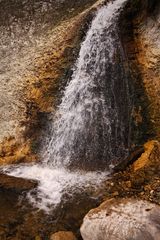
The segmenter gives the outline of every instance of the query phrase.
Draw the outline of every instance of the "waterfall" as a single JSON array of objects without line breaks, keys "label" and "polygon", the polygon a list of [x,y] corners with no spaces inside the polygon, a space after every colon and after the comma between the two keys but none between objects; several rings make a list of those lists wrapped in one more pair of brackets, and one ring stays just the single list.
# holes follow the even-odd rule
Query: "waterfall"
[{"label": "waterfall", "polygon": [[127,135],[129,134],[129,116],[130,102],[128,86],[128,81],[123,64],[123,51],[118,32],[118,23],[119,17],[122,7],[126,0],[116,0],[101,8],[98,12],[94,19],[83,43],[82,43],[78,59],[76,63],[73,75],[71,80],[66,87],[62,101],[58,109],[53,123],[53,127],[50,135],[53,136],[49,140],[48,147],[44,157],[47,164],[54,166],[67,166],[94,169],[107,166],[111,163],[123,158],[127,155],[129,144]]},{"label": "waterfall", "polygon": [[[121,10],[126,0],[116,0],[100,8],[92,23],[84,41],[81,46],[79,56],[75,65],[73,76],[66,87],[62,101],[57,111],[53,124],[47,149],[43,157],[42,163],[37,164],[19,165],[3,167],[3,172],[13,176],[37,180],[39,184],[37,189],[30,192],[27,196],[34,206],[47,210],[50,206],[58,204],[66,192],[73,192],[78,189],[83,192],[85,188],[97,188],[106,178],[109,172],[105,171],[96,171],[101,168],[106,169],[110,164],[121,159],[127,155],[130,144],[128,140],[129,133],[130,103],[128,80],[126,71],[124,67],[125,56],[118,32],[118,22]],[[86,172],[82,169],[96,170]],[[71,171],[71,166],[77,171]]]}]

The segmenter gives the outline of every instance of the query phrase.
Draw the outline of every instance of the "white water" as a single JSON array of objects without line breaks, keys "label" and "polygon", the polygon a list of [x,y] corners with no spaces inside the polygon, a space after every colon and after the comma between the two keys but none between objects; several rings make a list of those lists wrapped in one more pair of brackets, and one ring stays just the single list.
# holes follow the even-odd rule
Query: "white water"
[{"label": "white water", "polygon": [[[57,112],[51,136],[53,136],[49,142],[47,150],[44,156],[43,164],[31,165],[20,165],[7,167],[2,170],[10,175],[24,178],[37,180],[39,183],[36,193],[31,191],[27,196],[35,206],[47,210],[51,206],[57,205],[61,200],[65,192],[74,192],[78,190],[84,191],[88,186],[93,187],[98,187],[107,176],[107,172],[102,173],[92,172],[85,172],[81,171],[71,172],[65,168],[72,162],[76,162],[85,156],[85,162],[88,159],[98,160],[98,155],[95,153],[102,149],[102,158],[106,156],[106,152],[108,151],[110,158],[113,153],[110,145],[111,135],[111,129],[112,117],[115,124],[120,124],[120,127],[123,131],[123,124],[118,120],[116,102],[113,110],[109,97],[106,100],[104,90],[105,84],[104,82],[106,73],[109,69],[109,64],[113,65],[113,61],[115,50],[115,44],[119,39],[117,33],[117,22],[119,14],[123,4],[127,0],[117,0],[114,3],[110,3],[99,10],[87,34],[86,38],[82,44],[80,52],[72,78],[64,92],[64,96]],[[115,144],[119,144],[116,131],[113,139],[115,139]],[[102,139],[99,140],[99,135],[102,135]],[[97,149],[97,144],[99,145]]]},{"label": "white water", "polygon": [[89,189],[96,189],[100,184],[107,176],[106,172],[102,173],[94,172],[71,172],[63,168],[49,168],[48,166],[38,165],[17,165],[4,168],[3,171],[9,175],[17,177],[20,177],[28,179],[37,180],[39,184],[37,189],[30,192],[27,197],[34,207],[48,211],[60,203],[62,199],[64,194],[67,193],[68,197],[72,192],[72,194],[77,191],[83,191],[88,188]]}]

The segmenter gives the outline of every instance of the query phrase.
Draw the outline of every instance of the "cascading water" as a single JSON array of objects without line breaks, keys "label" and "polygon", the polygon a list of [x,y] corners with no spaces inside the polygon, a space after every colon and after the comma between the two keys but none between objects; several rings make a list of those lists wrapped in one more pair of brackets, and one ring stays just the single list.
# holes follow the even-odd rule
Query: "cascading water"
[{"label": "cascading water", "polygon": [[[75,189],[84,187],[89,185],[96,186],[106,178],[106,173],[88,172],[84,173],[80,169],[86,168],[95,169],[104,168],[114,161],[125,157],[128,151],[129,145],[128,137],[129,131],[130,102],[127,76],[123,66],[124,56],[123,50],[118,33],[118,21],[121,9],[126,0],[118,0],[109,3],[105,6],[101,7],[93,21],[91,26],[81,47],[79,55],[71,81],[68,84],[64,92],[64,96],[56,114],[51,135],[52,137],[49,142],[41,164],[33,165],[20,165],[8,167],[2,170],[8,174],[19,177],[39,180],[39,185],[36,194],[31,192],[28,197],[35,205],[45,209],[50,205],[59,203],[64,192],[69,189]],[[79,170],[71,172],[67,169],[68,166],[75,167]]]},{"label": "cascading water", "polygon": [[55,166],[67,166],[92,169],[105,168],[112,162],[124,158],[129,147],[128,134],[129,130],[130,104],[128,82],[123,64],[123,51],[118,33],[118,18],[123,4],[126,0],[118,0],[113,3],[109,3],[108,5],[101,8],[93,21],[90,29],[87,34],[85,41],[82,44],[79,55],[72,78],[65,90],[64,96],[56,114],[51,135],[53,137],[49,141],[47,152],[44,157],[48,164]]}]

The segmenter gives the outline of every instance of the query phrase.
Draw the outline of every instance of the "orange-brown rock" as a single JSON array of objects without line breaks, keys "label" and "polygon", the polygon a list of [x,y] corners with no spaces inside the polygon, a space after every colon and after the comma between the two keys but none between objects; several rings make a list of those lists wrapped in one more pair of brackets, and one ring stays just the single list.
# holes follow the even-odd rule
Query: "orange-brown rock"
[{"label": "orange-brown rock", "polygon": [[142,168],[143,168],[151,163],[151,161],[155,161],[158,156],[158,154],[156,155],[154,155],[155,149],[157,149],[157,152],[158,150],[160,155],[160,143],[157,141],[150,141],[145,144],[144,145],[144,153],[142,153],[141,157],[137,159],[138,160],[134,162],[133,166],[133,170],[136,171]]},{"label": "orange-brown rock", "polygon": [[136,54],[138,61],[138,65],[141,72],[143,84],[149,101],[149,109],[150,113],[151,121],[155,127],[156,133],[159,139],[160,135],[160,116],[159,112],[160,106],[160,42],[159,27],[158,23],[160,19],[159,9],[157,5],[157,8],[152,10],[153,11],[149,13],[144,11],[142,16],[137,18],[134,23],[135,25],[135,41],[137,48]]},{"label": "orange-brown rock", "polygon": [[131,122],[133,129],[131,133],[130,137],[133,142],[137,144],[142,144],[150,139],[159,139],[160,130],[160,116],[159,112],[160,106],[160,93],[159,95],[160,83],[159,79],[160,73],[160,37],[158,29],[159,29],[160,7],[160,2],[156,0],[146,0],[142,1],[138,0],[134,0],[132,1],[128,1],[120,23],[121,39],[122,37],[123,46],[129,62],[126,63],[126,67],[131,74],[130,79],[133,85],[132,86],[134,89],[134,102],[132,110],[132,117]]},{"label": "orange-brown rock", "polygon": [[35,161],[37,157],[36,156],[33,152],[31,148],[31,143],[29,140],[25,142],[19,142],[14,138],[10,137],[5,139],[4,142],[0,143],[0,165],[10,164],[14,163],[27,162]]},{"label": "orange-brown rock", "polygon": [[50,240],[76,240],[76,238],[72,232],[69,232],[61,231],[59,232],[58,232],[54,234],[50,237]]}]

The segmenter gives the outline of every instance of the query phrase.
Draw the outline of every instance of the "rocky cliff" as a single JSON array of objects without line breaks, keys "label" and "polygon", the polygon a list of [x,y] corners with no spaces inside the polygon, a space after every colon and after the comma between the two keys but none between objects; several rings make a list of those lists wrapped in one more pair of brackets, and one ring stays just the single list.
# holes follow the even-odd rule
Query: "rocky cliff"
[{"label": "rocky cliff", "polygon": [[[43,144],[42,140],[48,133],[49,125],[67,81],[71,77],[73,65],[77,57],[81,43],[90,25],[91,21],[98,6],[109,1],[83,0],[72,1],[68,0],[52,1],[34,0],[0,0],[0,36],[1,40],[0,59],[0,164],[26,162],[39,160],[39,153]],[[95,230],[90,218],[96,219],[94,215],[103,210],[104,223],[98,219],[100,223],[97,227],[97,236],[104,240],[104,236],[101,230],[105,231],[112,214],[118,219],[122,213],[121,230],[124,226],[123,221],[127,206],[129,206],[129,215],[135,213],[137,225],[141,211],[147,218],[142,221],[146,224],[144,233],[147,239],[159,239],[154,237],[155,232],[159,234],[159,218],[155,213],[160,211],[156,204],[160,205],[160,178],[159,174],[160,148],[159,142],[160,136],[160,116],[159,112],[160,106],[160,37],[159,33],[160,19],[160,0],[133,0],[127,2],[119,22],[119,34],[121,38],[125,56],[124,66],[128,74],[133,95],[133,107],[131,117],[131,151],[134,150],[128,158],[115,168],[117,172],[113,174],[112,179],[105,182],[105,188],[103,192],[98,192],[99,196],[103,195],[104,204],[87,215],[82,226],[82,234],[85,240],[93,239],[90,230]],[[63,230],[72,230],[76,232],[82,221],[84,215],[90,207],[88,201],[84,210],[78,197],[78,209],[70,204],[69,213],[66,218],[62,219],[55,231],[63,229],[62,225],[68,226]],[[13,221],[6,230],[9,237],[19,232],[20,237],[16,239],[22,239],[24,226],[20,227]],[[35,232],[31,232],[33,217],[25,219],[26,233],[30,232],[30,237],[35,236]],[[134,239],[143,240],[141,231],[135,233],[138,237]],[[5,204],[1,198],[3,211],[5,215]],[[145,144],[143,147],[135,151],[135,147]],[[120,207],[120,211],[116,212],[114,206]],[[10,233],[15,223],[17,229]],[[128,219],[134,224],[134,216]],[[153,231],[152,227],[148,230],[151,223],[155,226]],[[139,207],[135,212],[135,202]],[[109,208],[106,207],[106,201],[109,202]],[[35,216],[35,228],[38,221]],[[13,218],[17,215],[17,211],[15,211]],[[131,234],[133,229],[128,227]],[[6,218],[10,219],[10,212]],[[47,234],[52,233],[49,228]],[[9,179],[12,183],[16,180]],[[111,226],[108,231],[113,231]],[[5,185],[2,180],[1,185]],[[4,195],[4,189],[1,194]]]},{"label": "rocky cliff", "polygon": [[[66,81],[71,75],[71,69],[76,58],[80,44],[84,36],[94,12],[94,0],[86,1],[76,1],[75,3],[68,1],[55,1],[53,2],[36,0],[33,5],[30,1],[1,1],[0,27],[1,31],[1,48],[0,52],[1,60],[1,64],[0,74],[1,80],[0,95],[1,99],[0,108],[0,139],[1,143],[0,152],[0,163],[8,162],[31,161],[37,158],[36,154],[40,145],[40,140],[43,132],[47,130],[46,126],[49,121],[51,112],[53,112],[58,100],[58,96],[65,85]],[[159,42],[159,5],[158,1],[140,1],[136,0],[128,3],[120,21],[121,36],[128,60],[125,64],[129,71],[131,80],[134,84],[134,107],[132,111],[133,122],[133,127],[132,136],[134,144],[140,144],[153,137],[159,138],[159,109],[160,105],[159,88]]]},{"label": "rocky cliff", "polygon": [[136,53],[138,64],[140,70],[142,81],[146,94],[148,98],[148,108],[149,112],[150,120],[154,128],[157,137],[159,140],[160,128],[160,116],[159,112],[160,106],[160,96],[159,92],[160,86],[159,78],[160,74],[160,38],[159,34],[160,14],[160,3],[157,1],[147,1],[141,4],[141,10],[137,17],[134,20],[134,29],[135,43],[137,47],[137,51]]},{"label": "rocky cliff", "polygon": [[80,42],[85,34],[85,30],[88,26],[91,13],[96,6],[92,4],[96,1],[78,1],[74,2],[70,1],[33,1],[23,1],[1,1],[0,17],[1,47],[0,53],[1,59],[1,68],[0,70],[1,76],[0,98],[1,98],[0,109],[1,118],[0,119],[0,163],[6,163],[35,160],[42,129],[46,127],[49,113],[53,111],[57,101],[57,90],[61,87],[65,87],[65,82],[70,74],[71,68],[76,57]]}]

